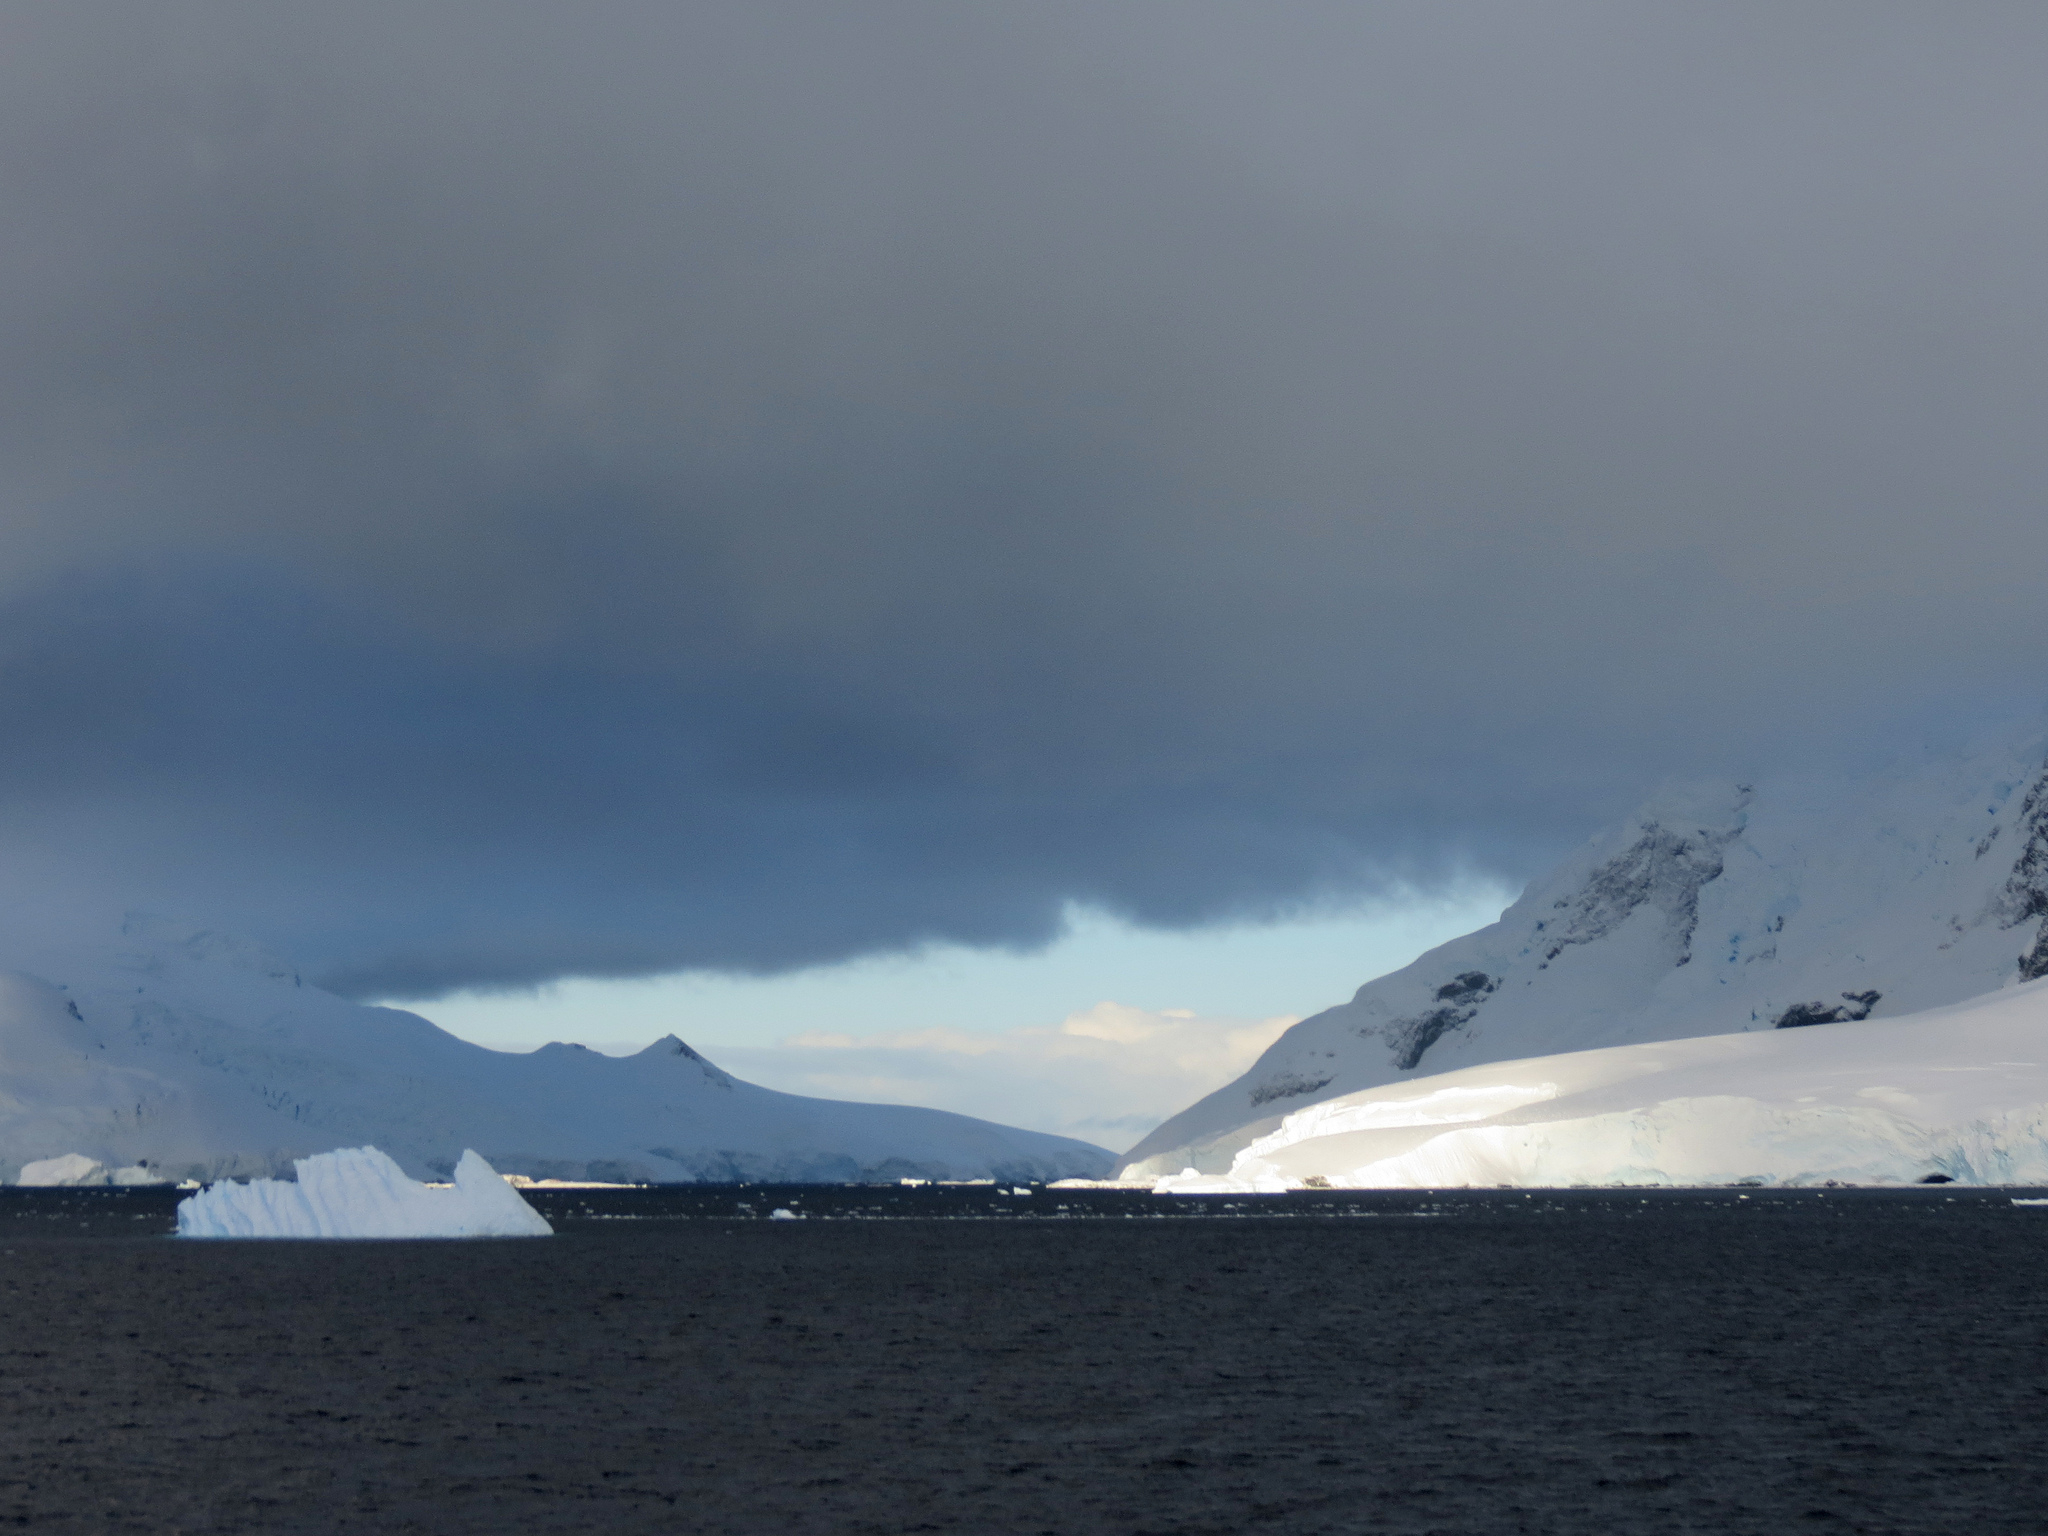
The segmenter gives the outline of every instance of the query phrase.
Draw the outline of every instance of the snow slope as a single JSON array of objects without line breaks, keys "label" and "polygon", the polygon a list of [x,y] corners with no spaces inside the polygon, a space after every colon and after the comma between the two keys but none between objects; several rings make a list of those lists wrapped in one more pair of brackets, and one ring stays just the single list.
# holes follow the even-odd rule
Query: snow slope
[{"label": "snow slope", "polygon": [[14,954],[0,974],[0,1178],[13,1182],[26,1164],[76,1153],[111,1168],[145,1167],[168,1179],[281,1174],[302,1156],[373,1143],[414,1176],[449,1177],[469,1146],[508,1174],[615,1181],[843,1181],[899,1177],[1041,1179],[1106,1173],[1111,1155],[1085,1143],[932,1110],[838,1102],[777,1093],[733,1079],[671,1036],[624,1060],[561,1043],[527,1054],[498,1053],[460,1041],[410,1012],[357,1005],[302,984],[290,966],[217,933],[136,917],[116,950]]},{"label": "snow slope", "polygon": [[451,1187],[436,1188],[408,1179],[395,1162],[373,1146],[339,1150],[296,1161],[294,1181],[221,1182],[179,1202],[177,1213],[179,1237],[334,1238],[524,1237],[552,1235],[552,1226],[475,1152],[467,1149],[454,1167]]},{"label": "snow slope", "polygon": [[1156,1187],[1175,1193],[1282,1190],[1317,1179],[1337,1188],[1427,1188],[1475,1186],[1906,1183],[1937,1177],[1965,1184],[2048,1184],[2048,979],[1895,1020],[1656,1042],[1490,1064],[1338,1097],[1296,1113],[1238,1154],[1227,1174],[1168,1176]]},{"label": "snow slope", "polygon": [[2048,974],[2048,735],[2037,725],[1969,753],[1911,764],[1860,781],[1671,788],[1531,886],[1496,924],[1446,944],[1287,1031],[1244,1076],[1169,1120],[1124,1156],[1122,1177],[1225,1170],[1237,1152],[1298,1110],[1367,1088],[1490,1062],[1627,1043],[1821,1024],[1837,1029],[1947,1004]]}]

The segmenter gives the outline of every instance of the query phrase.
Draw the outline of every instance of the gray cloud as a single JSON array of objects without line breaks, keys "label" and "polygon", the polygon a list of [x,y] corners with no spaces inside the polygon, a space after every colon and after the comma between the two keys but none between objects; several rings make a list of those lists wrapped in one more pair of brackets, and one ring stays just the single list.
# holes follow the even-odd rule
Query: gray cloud
[{"label": "gray cloud", "polygon": [[2047,211],[2032,193],[2048,27],[2034,8],[1801,7],[606,6],[12,8],[0,61],[0,844],[21,914],[154,902],[241,925],[363,994],[698,966],[769,970],[935,938],[1037,943],[1074,897],[1168,924],[1265,911],[1475,863],[1516,875],[1661,776],[1871,750],[2039,701]]}]

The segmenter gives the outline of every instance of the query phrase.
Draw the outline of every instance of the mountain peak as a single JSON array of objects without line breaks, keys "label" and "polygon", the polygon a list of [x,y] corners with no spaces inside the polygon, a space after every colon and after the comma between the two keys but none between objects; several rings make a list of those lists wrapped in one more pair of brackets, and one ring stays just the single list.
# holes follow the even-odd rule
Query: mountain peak
[{"label": "mountain peak", "polygon": [[1864,1021],[1940,1006],[2048,974],[2048,775],[2037,730],[1959,755],[1928,759],[1855,778],[1759,784],[1672,781],[1537,882],[1491,926],[1442,946],[1286,1032],[1242,1078],[1166,1122],[1127,1156],[1131,1173],[1219,1172],[1237,1149],[1307,1106],[1424,1072],[1643,1041]]}]

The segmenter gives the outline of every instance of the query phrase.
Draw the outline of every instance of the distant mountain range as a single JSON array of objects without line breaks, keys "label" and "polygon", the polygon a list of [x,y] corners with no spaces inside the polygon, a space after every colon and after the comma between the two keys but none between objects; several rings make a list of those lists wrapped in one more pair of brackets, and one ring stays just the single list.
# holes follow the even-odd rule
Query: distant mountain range
[{"label": "distant mountain range", "polygon": [[478,1150],[501,1172],[543,1177],[660,1182],[1102,1177],[1114,1158],[1088,1144],[933,1110],[809,1099],[734,1080],[672,1035],[623,1060],[562,1043],[515,1055],[467,1044],[410,1012],[355,1004],[303,984],[290,965],[217,932],[135,917],[107,949],[13,955],[0,975],[0,1179],[14,1181],[24,1164],[75,1152],[114,1169],[143,1165],[169,1179],[284,1174],[297,1157],[372,1143],[416,1178],[448,1177],[466,1147]]},{"label": "distant mountain range", "polygon": [[1493,925],[1444,945],[1287,1031],[1241,1078],[1171,1118],[1124,1156],[1121,1177],[1227,1171],[1237,1153],[1301,1109],[1365,1089],[1494,1062],[1648,1041],[1818,1026],[1841,1028],[1950,1004],[2048,975],[2048,732],[2035,725],[1979,750],[1898,767],[1854,781],[1671,787],[1531,886]]}]

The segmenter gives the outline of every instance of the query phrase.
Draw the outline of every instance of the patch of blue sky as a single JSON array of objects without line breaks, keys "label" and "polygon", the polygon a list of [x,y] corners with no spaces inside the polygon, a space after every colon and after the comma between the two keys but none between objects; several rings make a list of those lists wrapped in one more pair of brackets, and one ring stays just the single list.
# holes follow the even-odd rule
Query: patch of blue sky
[{"label": "patch of blue sky", "polygon": [[1346,1000],[1365,982],[1404,965],[1435,945],[1492,922],[1516,894],[1495,882],[1475,881],[1443,890],[1272,922],[1180,931],[1136,928],[1100,911],[1073,908],[1065,937],[1035,954],[937,945],[914,953],[874,957],[767,978],[698,973],[639,980],[568,980],[526,993],[468,993],[411,1008],[459,1037],[499,1049],[526,1050],[552,1040],[574,1041],[619,1054],[672,1032],[715,1057],[719,1046],[763,1047],[804,1031],[828,1030],[857,1035],[940,1027],[996,1033],[1052,1023],[1107,999],[1148,1009],[1251,1018],[1310,1014]]}]

